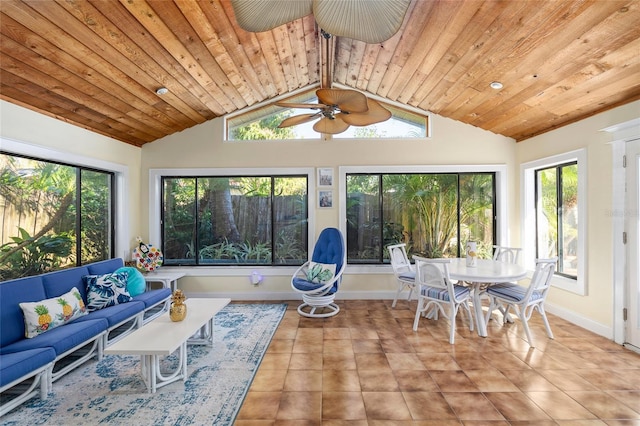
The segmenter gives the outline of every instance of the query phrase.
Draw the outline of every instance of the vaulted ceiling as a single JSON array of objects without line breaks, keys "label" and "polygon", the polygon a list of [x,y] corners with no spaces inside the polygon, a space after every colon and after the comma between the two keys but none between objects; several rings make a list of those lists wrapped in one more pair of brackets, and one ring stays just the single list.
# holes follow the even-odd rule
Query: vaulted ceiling
[{"label": "vaulted ceiling", "polygon": [[[303,88],[320,84],[322,64],[319,31],[311,15],[262,33],[249,33],[238,26],[229,0],[58,0],[0,0],[0,98],[5,100],[137,146],[212,119],[286,96]],[[399,33],[377,45],[335,36],[332,84],[356,89],[383,99],[455,119],[519,141],[640,98],[640,0],[412,0]],[[492,81],[502,82],[503,89],[490,89]],[[160,86],[170,90],[165,96],[155,94]]]}]

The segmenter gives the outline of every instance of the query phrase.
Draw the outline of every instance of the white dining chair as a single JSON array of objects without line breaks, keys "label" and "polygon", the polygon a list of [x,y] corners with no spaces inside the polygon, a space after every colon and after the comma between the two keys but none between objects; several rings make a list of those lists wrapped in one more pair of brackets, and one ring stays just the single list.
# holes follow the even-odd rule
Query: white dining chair
[{"label": "white dining chair", "polygon": [[[499,261],[507,263],[518,264],[520,253],[522,252],[522,248],[510,247],[497,245],[493,245],[494,253],[493,260]],[[513,322],[513,321],[507,312],[500,308],[502,314],[505,321],[509,322]],[[487,287],[486,286],[482,288],[482,291],[485,291]],[[499,283],[493,283],[494,285]]]},{"label": "white dining chair", "polygon": [[554,337],[545,312],[544,305],[555,269],[558,258],[555,257],[547,259],[536,259],[536,268],[528,286],[525,287],[515,283],[500,283],[490,286],[486,291],[486,295],[490,298],[490,303],[485,322],[487,322],[495,309],[500,309],[503,313],[505,319],[509,313],[510,308],[513,307],[522,323],[528,342],[531,347],[535,347],[534,340],[529,327],[528,322],[532,315],[534,310],[537,310],[541,316],[545,326],[546,332],[549,338],[553,339]]},{"label": "white dining chair", "polygon": [[494,252],[493,256],[493,260],[501,261],[506,263],[510,263],[517,264],[519,260],[519,256],[522,250],[521,248],[510,247],[495,245],[493,245]]},{"label": "white dining chair", "polygon": [[397,284],[398,288],[391,308],[395,308],[398,299],[401,293],[406,290],[410,290],[407,299],[409,302],[412,297],[415,286],[415,271],[413,266],[409,260],[406,251],[406,243],[399,243],[387,247],[390,255],[390,261]]},{"label": "white dining chair", "polygon": [[450,344],[454,344],[455,338],[457,313],[461,307],[466,311],[470,324],[470,330],[474,331],[473,319],[469,303],[471,296],[470,287],[454,284],[449,277],[448,263],[452,261],[448,259],[429,259],[413,255],[416,271],[416,283],[419,287],[418,296],[418,304],[412,330],[417,331],[420,317],[428,312],[431,318],[437,319],[439,311],[450,321]]}]

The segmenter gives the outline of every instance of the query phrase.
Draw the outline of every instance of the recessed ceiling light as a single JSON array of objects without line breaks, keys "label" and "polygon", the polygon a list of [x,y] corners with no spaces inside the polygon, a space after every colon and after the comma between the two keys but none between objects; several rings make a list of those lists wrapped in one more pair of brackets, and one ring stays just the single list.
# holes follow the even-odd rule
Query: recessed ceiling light
[{"label": "recessed ceiling light", "polygon": [[163,95],[169,92],[169,90],[165,87],[161,87],[157,89],[156,92],[157,95]]},{"label": "recessed ceiling light", "polygon": [[497,81],[495,81],[490,83],[490,87],[497,90],[503,88],[503,84]]}]

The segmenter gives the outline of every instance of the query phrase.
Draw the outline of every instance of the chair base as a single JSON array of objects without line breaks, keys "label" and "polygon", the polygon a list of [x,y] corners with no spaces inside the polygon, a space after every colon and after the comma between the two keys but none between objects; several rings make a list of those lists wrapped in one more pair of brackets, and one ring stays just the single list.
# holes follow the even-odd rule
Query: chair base
[{"label": "chair base", "polygon": [[[334,293],[330,295],[322,296],[313,296],[303,295],[303,303],[297,308],[299,315],[311,318],[324,318],[336,315],[340,310],[339,306],[335,303],[334,304],[335,297]],[[316,313],[316,311],[321,311],[320,313]],[[328,310],[328,312],[324,311]]]},{"label": "chair base", "polygon": [[[339,306],[334,303],[327,305],[317,306],[313,306],[306,303],[302,303],[298,308],[298,313],[303,316],[311,318],[324,318],[333,316],[337,314],[340,310]],[[328,309],[331,311],[320,313],[314,313],[318,310],[322,310],[323,309]],[[306,310],[304,309],[309,307],[311,308],[309,312],[304,311]]]}]

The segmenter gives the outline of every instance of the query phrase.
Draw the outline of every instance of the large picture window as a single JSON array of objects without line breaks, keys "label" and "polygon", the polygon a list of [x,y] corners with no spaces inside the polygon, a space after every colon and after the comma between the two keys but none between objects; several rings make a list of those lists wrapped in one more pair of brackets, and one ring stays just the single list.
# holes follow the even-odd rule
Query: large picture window
[{"label": "large picture window", "polygon": [[535,174],[536,190],[536,258],[548,258],[558,256],[556,273],[576,279],[578,270],[578,220],[579,216],[578,207],[578,167],[577,162],[572,162],[536,170]]},{"label": "large picture window", "polygon": [[162,194],[162,247],[165,265],[300,265],[308,258],[308,177],[304,175],[265,175],[261,176],[166,176],[161,178]]},{"label": "large picture window", "polygon": [[71,266],[77,266],[114,257],[114,223],[113,219],[114,197],[114,173],[6,153],[0,153],[0,207],[2,211],[2,237],[0,249],[0,280],[34,275]]},{"label": "large picture window", "polygon": [[496,191],[495,172],[480,172],[476,173],[346,173],[346,210],[348,263],[377,264],[388,263],[387,245],[406,241],[409,255],[417,254],[429,257],[459,257],[467,241],[477,241],[479,249],[479,255],[491,258],[493,245],[496,239]]}]

